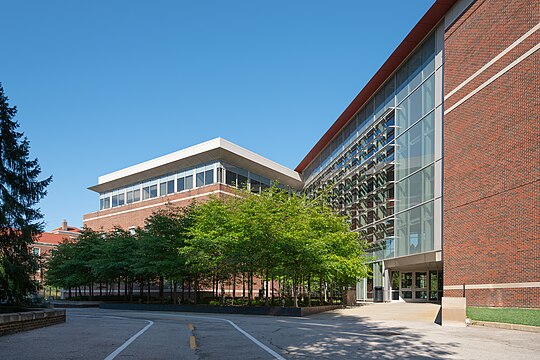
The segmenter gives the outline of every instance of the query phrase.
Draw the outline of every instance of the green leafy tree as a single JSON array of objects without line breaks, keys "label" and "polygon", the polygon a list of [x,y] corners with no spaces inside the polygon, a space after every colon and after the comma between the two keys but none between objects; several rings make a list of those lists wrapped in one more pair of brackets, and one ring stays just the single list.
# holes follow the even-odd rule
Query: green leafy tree
[{"label": "green leafy tree", "polygon": [[[145,222],[145,227],[139,234],[137,255],[134,267],[136,272],[141,275],[148,277],[158,277],[160,286],[160,297],[163,298],[163,287],[164,279],[168,279],[172,284],[176,292],[177,285],[178,281],[183,280],[187,273],[186,269],[184,265],[185,261],[181,252],[190,236],[188,232],[192,222],[193,206],[181,208],[169,205],[152,214]],[[174,303],[177,299],[176,294],[171,293]]]},{"label": "green leafy tree", "polygon": [[37,269],[37,263],[35,257],[29,252],[29,247],[34,241],[35,236],[43,231],[42,215],[36,205],[46,194],[46,188],[51,181],[51,177],[39,181],[41,170],[37,159],[29,159],[29,141],[18,129],[19,125],[14,119],[17,111],[16,107],[10,107],[0,83],[0,300],[20,303],[27,294],[35,290],[35,284],[30,277]]}]

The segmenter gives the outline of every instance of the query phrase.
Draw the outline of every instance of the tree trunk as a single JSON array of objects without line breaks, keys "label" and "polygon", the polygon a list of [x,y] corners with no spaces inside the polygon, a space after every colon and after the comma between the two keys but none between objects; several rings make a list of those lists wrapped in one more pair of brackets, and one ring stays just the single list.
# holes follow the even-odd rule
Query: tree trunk
[{"label": "tree trunk", "polygon": [[334,285],[333,280],[330,285],[329,296],[330,294],[330,304],[333,305],[333,295]]},{"label": "tree trunk", "polygon": [[226,304],[225,303],[225,281],[222,280],[221,283],[221,300],[220,300],[222,305]]},{"label": "tree trunk", "polygon": [[164,278],[163,276],[159,276],[159,296],[162,303],[164,299]]},{"label": "tree trunk", "polygon": [[128,280],[127,276],[124,280],[124,293],[125,301],[128,301]]},{"label": "tree trunk", "polygon": [[118,284],[117,282],[118,287],[117,291],[117,295],[120,296],[121,292],[121,281],[119,276],[118,280]]},{"label": "tree trunk", "polygon": [[178,303],[177,286],[177,281],[174,281],[173,285],[174,289],[174,295],[173,304],[177,304]]},{"label": "tree trunk", "polygon": [[253,276],[252,272],[249,272],[248,285],[248,305],[252,306],[253,292]]},{"label": "tree trunk", "polygon": [[323,305],[323,278],[321,273],[319,276],[319,306]]},{"label": "tree trunk", "polygon": [[292,283],[292,289],[293,305],[294,307],[298,307],[297,289],[296,278],[297,280],[296,276],[293,276]]},{"label": "tree trunk", "polygon": [[275,279],[274,281],[274,276],[272,276],[271,281],[271,305],[274,305],[274,294],[275,288],[274,283]]},{"label": "tree trunk", "polygon": [[233,300],[233,304],[234,306],[234,302],[236,297],[236,272],[234,272],[233,277],[233,288],[232,292]]},{"label": "tree trunk", "polygon": [[148,279],[147,282],[147,302],[149,305],[150,301],[150,294],[151,290],[150,279]]},{"label": "tree trunk", "polygon": [[195,284],[193,284],[195,287],[195,304],[198,304],[199,302],[199,274],[195,274]]},{"label": "tree trunk", "polygon": [[102,283],[100,280],[99,285],[99,295],[101,299],[102,296]]},{"label": "tree trunk", "polygon": [[144,293],[144,279],[142,278],[139,279],[140,286],[139,293],[140,301],[144,300],[143,299]]},{"label": "tree trunk", "polygon": [[171,278],[170,282],[171,280],[170,291],[170,297],[171,303],[175,304],[174,303],[173,290],[173,281]]},{"label": "tree trunk", "polygon": [[310,307],[311,305],[311,275],[308,275],[307,280],[308,284],[307,291],[308,302],[307,306]]},{"label": "tree trunk", "polygon": [[216,294],[215,296],[215,274],[216,273],[212,274],[212,298],[215,298]]},{"label": "tree trunk", "polygon": [[269,272],[267,269],[266,273],[265,286],[265,306],[270,306],[269,299],[269,285],[268,280],[269,276]]},{"label": "tree trunk", "polygon": [[185,294],[185,279],[183,276],[182,281],[181,298],[181,302],[183,303],[185,299],[184,300]]},{"label": "tree trunk", "polygon": [[189,277],[188,280],[188,302],[192,301],[191,300],[191,277]]},{"label": "tree trunk", "polygon": [[245,302],[246,292],[246,284],[245,273],[243,273],[242,276],[242,304],[243,306]]}]

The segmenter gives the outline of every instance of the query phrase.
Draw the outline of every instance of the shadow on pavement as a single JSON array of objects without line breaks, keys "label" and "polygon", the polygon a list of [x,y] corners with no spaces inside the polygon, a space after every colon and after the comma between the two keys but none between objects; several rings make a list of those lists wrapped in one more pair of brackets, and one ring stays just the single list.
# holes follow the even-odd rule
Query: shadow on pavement
[{"label": "shadow on pavement", "polygon": [[[393,326],[361,317],[336,314],[325,314],[321,316],[315,316],[297,321],[278,320],[284,326],[276,330],[271,336],[271,343],[282,350],[288,358],[345,359],[444,359],[456,354],[454,350],[460,344],[449,342],[438,342],[428,341],[423,333],[429,331],[429,327],[420,330],[398,326]],[[295,328],[294,336],[286,334]]]}]

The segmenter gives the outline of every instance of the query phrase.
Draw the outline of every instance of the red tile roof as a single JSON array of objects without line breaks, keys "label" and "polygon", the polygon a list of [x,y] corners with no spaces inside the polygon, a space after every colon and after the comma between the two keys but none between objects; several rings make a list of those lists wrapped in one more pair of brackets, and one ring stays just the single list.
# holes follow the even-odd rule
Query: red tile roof
[{"label": "red tile roof", "polygon": [[60,243],[66,239],[70,239],[71,238],[69,235],[65,234],[54,234],[49,232],[45,232],[36,237],[36,243],[56,244]]}]

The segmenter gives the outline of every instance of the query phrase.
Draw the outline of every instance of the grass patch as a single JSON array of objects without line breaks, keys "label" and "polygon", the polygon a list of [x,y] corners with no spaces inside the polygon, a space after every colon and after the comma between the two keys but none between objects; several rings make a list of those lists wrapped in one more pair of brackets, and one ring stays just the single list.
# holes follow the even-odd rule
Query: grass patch
[{"label": "grass patch", "polygon": [[474,307],[467,307],[467,317],[473,320],[493,322],[516,324],[535,326],[540,326],[540,309],[507,308],[496,308]]}]

